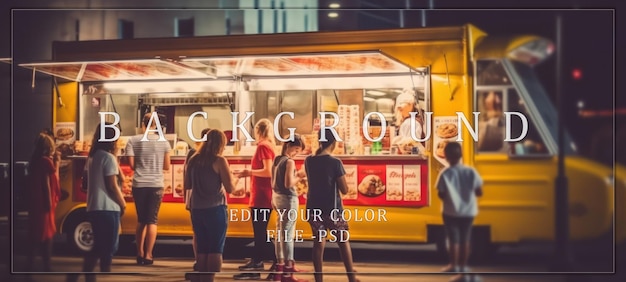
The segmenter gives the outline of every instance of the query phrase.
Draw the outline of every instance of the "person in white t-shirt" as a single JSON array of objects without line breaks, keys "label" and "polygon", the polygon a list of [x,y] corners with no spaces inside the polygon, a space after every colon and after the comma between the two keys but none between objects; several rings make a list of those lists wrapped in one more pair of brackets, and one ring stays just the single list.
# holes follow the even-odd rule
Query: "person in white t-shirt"
[{"label": "person in white t-shirt", "polygon": [[[478,213],[477,197],[482,196],[482,188],[483,182],[477,171],[473,168],[460,163],[462,153],[461,144],[454,142],[447,144],[444,150],[445,158],[449,162],[450,166],[441,171],[436,184],[439,198],[443,201],[443,221],[449,243],[450,264],[441,271],[446,272],[469,272],[467,265],[470,251],[470,240],[473,221]],[[451,281],[462,280],[461,274]]]},{"label": "person in white t-shirt", "polygon": [[[88,221],[92,224],[94,244],[91,251],[85,256],[83,264],[83,272],[93,272],[99,259],[101,272],[110,272],[113,256],[117,250],[119,238],[120,218],[124,213],[126,205],[121,189],[118,183],[120,171],[116,155],[118,148],[117,141],[101,141],[101,123],[96,128],[93,138],[93,143],[87,161],[87,173],[88,180],[86,208]],[[110,140],[115,136],[115,132],[110,123],[105,123],[110,126],[105,128],[103,137]],[[77,281],[78,275],[68,276],[68,281]],[[95,276],[87,275],[86,281],[95,281]]]}]

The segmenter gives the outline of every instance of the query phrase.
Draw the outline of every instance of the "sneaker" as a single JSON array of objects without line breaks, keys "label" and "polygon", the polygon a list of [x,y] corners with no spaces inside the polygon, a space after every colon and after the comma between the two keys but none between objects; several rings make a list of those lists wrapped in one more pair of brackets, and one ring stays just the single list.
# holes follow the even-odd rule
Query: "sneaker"
[{"label": "sneaker", "polygon": [[194,262],[193,266],[193,270],[196,271],[198,271],[198,267],[197,262]]},{"label": "sneaker", "polygon": [[236,280],[260,280],[261,278],[261,277],[260,273],[240,273],[242,274],[237,274],[233,276],[233,279]]},{"label": "sneaker", "polygon": [[238,269],[241,271],[260,271],[264,270],[264,265],[262,261],[257,263],[256,263],[251,260],[246,264],[242,266],[238,266],[240,267]]}]

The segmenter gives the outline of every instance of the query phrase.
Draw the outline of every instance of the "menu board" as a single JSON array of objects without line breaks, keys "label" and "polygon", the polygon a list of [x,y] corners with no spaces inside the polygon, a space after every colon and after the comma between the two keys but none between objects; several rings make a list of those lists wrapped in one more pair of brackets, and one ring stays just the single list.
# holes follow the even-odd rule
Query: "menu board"
[{"label": "menu board", "polygon": [[358,185],[357,172],[357,165],[344,165],[344,168],[346,173],[345,175],[348,188],[348,193],[344,195],[343,194],[343,199],[352,200],[356,200],[357,198],[357,189]]},{"label": "menu board", "polygon": [[[344,205],[350,205],[357,206],[361,205],[372,206],[403,206],[418,207],[428,205],[427,191],[428,187],[427,182],[427,165],[399,164],[363,164],[365,165],[356,164],[344,165],[346,172],[346,178],[349,188],[356,187],[356,193],[344,195],[343,200]],[[356,171],[356,178],[350,175],[351,171]]]},{"label": "menu board", "polygon": [[433,155],[437,161],[438,161],[447,168],[450,164],[446,161],[444,153],[444,149],[447,144],[451,142],[456,142],[458,131],[457,125],[458,125],[458,116],[440,116],[433,118],[434,133],[433,140],[434,144]]},{"label": "menu board", "polygon": [[[349,192],[342,196],[343,206],[414,207],[420,207],[427,206],[429,202],[428,191],[428,160],[383,160],[379,161],[365,160],[344,160],[345,177]],[[173,164],[170,178],[166,175],[164,180],[166,189],[163,202],[183,202],[182,193],[177,195],[176,186],[182,189],[184,181],[183,164]],[[233,194],[227,194],[227,200],[229,204],[250,204],[251,177],[239,178],[234,176],[235,191],[244,191]],[[307,195],[309,189],[307,180],[296,183],[295,187],[298,194],[300,205],[306,205]],[[237,172],[250,169],[250,164],[246,161],[234,160],[229,165],[232,172]],[[297,171],[302,168],[303,160],[295,160]],[[167,191],[168,182],[173,186],[172,192]]]},{"label": "menu board", "polygon": [[174,188],[173,181],[173,177],[172,175],[173,171],[170,167],[170,170],[163,170],[163,179],[164,195],[173,195],[173,190],[174,192],[173,186]]},{"label": "menu board", "polygon": [[171,167],[173,172],[172,181],[174,189],[173,193],[173,197],[176,198],[183,198],[184,196],[184,165],[176,164],[178,165],[172,165]]}]

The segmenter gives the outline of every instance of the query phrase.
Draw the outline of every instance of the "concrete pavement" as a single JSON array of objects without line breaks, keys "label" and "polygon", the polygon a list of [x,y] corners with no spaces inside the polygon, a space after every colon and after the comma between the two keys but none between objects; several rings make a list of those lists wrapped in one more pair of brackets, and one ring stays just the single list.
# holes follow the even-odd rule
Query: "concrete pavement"
[{"label": "concrete pavement", "polygon": [[[152,266],[137,266],[133,257],[116,257],[113,262],[113,269],[114,275],[98,275],[98,281],[185,281],[184,276],[185,272],[191,269],[193,261],[188,259],[172,258],[158,258]],[[453,275],[437,273],[442,265],[423,265],[404,263],[385,264],[381,263],[363,263],[355,262],[355,268],[359,273],[358,277],[362,282],[395,281],[401,282],[426,281],[441,282],[449,280]],[[474,267],[474,271],[483,273],[496,272],[498,274],[481,274],[482,281],[489,282],[505,281],[509,282],[524,281],[565,281],[562,277],[551,275],[539,276],[517,275],[503,275],[502,272],[519,273],[538,272],[544,269],[530,269],[526,266],[522,267],[511,266],[506,268],[498,267]],[[11,276],[8,281],[28,281],[27,277],[34,281],[65,281],[66,277],[62,272],[71,272],[80,271],[82,259],[73,257],[54,257],[52,269],[60,273],[54,274],[33,274],[29,277],[23,274]],[[324,263],[325,282],[347,281],[342,263],[337,261]],[[223,264],[222,272],[216,276],[216,281],[236,281],[231,277],[239,272],[236,267],[245,261],[229,260]],[[311,262],[299,262],[298,266],[307,271],[312,271],[313,267]],[[298,277],[313,281],[313,273],[300,273]],[[23,265],[24,257],[18,256],[14,262],[16,266]],[[20,271],[18,266],[15,271]]]}]

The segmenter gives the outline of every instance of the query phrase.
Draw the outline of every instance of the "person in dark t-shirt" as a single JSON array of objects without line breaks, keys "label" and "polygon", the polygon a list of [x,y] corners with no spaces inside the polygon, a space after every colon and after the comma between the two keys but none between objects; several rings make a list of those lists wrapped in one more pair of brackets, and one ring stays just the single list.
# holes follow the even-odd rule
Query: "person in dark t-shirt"
[{"label": "person in dark t-shirt", "polygon": [[[348,230],[348,224],[342,217],[343,207],[340,192],[345,195],[348,191],[344,168],[341,161],[331,155],[336,145],[336,140],[333,129],[327,129],[319,132],[319,148],[314,155],[306,158],[304,164],[307,176],[308,184],[307,202],[306,206],[309,220],[314,238],[312,256],[315,272],[315,281],[322,281],[323,256],[326,238],[328,236],[337,241],[347,273],[350,282],[357,281],[353,267],[352,253],[347,234]],[[321,138],[323,133],[325,138]]]}]

